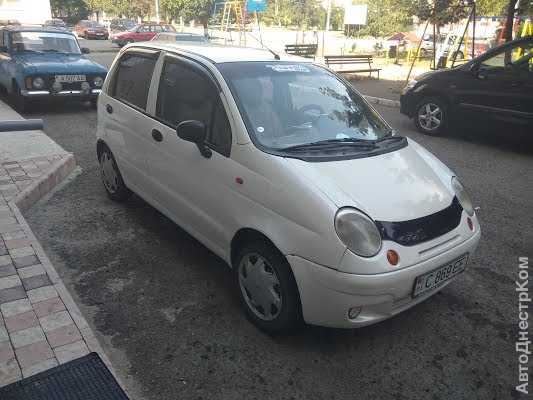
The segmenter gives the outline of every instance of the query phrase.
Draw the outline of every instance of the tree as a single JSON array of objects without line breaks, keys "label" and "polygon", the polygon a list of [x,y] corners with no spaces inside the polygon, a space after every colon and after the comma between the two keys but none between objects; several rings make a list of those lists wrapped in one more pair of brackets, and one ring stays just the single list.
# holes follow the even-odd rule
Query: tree
[{"label": "tree", "polygon": [[367,24],[362,28],[356,31],[356,35],[367,35],[375,37],[385,38],[401,31],[411,31],[413,24],[412,13],[410,7],[406,6],[406,2],[402,0],[355,0],[354,4],[367,4]]},{"label": "tree", "polygon": [[173,18],[181,17],[186,21],[190,21],[194,20],[199,22],[203,25],[206,35],[208,27],[214,8],[215,0],[160,0],[160,4],[165,14],[170,16]]},{"label": "tree", "polygon": [[87,9],[84,0],[50,0],[51,9],[53,17],[59,17],[63,16],[69,17],[73,16],[78,17],[83,17],[87,15]]}]

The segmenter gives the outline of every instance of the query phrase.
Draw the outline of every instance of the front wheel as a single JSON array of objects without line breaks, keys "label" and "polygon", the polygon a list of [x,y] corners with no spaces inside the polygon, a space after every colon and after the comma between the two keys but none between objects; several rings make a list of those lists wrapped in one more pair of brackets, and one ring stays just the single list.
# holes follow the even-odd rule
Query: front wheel
[{"label": "front wheel", "polygon": [[124,201],[130,198],[133,193],[126,187],[115,159],[109,148],[105,147],[101,152],[99,158],[100,167],[102,180],[105,188],[110,198],[115,201]]},{"label": "front wheel", "polygon": [[262,330],[269,332],[278,332],[288,330],[298,325],[302,321],[300,300],[297,286],[289,264],[284,256],[274,247],[266,241],[255,241],[242,247],[234,261],[234,274],[240,299],[249,319]]},{"label": "front wheel", "polygon": [[429,135],[439,135],[443,133],[448,122],[448,112],[444,103],[439,99],[432,97],[427,97],[417,104],[414,119],[415,126],[420,132]]},{"label": "front wheel", "polygon": [[126,39],[125,38],[124,43],[123,45],[125,46],[134,42],[133,41],[132,39]]}]

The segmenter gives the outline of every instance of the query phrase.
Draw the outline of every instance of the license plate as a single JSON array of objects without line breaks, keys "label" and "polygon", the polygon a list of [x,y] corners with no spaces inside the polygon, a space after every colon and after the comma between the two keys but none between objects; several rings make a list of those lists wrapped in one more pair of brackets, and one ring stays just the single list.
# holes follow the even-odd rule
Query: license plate
[{"label": "license plate", "polygon": [[86,76],[84,75],[56,75],[55,77],[55,81],[57,82],[64,83],[81,82],[86,81]]},{"label": "license plate", "polygon": [[416,297],[445,283],[465,270],[468,257],[468,253],[456,259],[423,275],[418,276],[415,280],[412,298]]}]

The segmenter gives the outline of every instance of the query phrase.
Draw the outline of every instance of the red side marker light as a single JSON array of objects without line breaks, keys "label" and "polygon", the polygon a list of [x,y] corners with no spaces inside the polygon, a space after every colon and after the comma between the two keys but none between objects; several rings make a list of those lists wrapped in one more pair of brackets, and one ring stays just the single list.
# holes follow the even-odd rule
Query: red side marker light
[{"label": "red side marker light", "polygon": [[470,230],[473,231],[473,222],[469,216],[467,219],[467,223]]},{"label": "red side marker light", "polygon": [[243,178],[239,177],[236,177],[235,181],[237,182],[235,183],[241,184],[245,183],[244,182]]},{"label": "red side marker light", "polygon": [[389,263],[393,266],[395,266],[398,264],[399,260],[399,256],[397,252],[393,250],[389,250],[387,253],[387,259]]}]

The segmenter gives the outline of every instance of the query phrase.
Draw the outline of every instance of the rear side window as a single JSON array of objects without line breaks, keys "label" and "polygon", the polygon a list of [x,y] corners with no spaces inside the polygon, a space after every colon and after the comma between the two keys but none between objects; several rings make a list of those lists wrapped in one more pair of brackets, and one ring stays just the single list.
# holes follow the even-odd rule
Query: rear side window
[{"label": "rear side window", "polygon": [[126,53],[120,60],[115,72],[114,83],[114,89],[111,95],[116,98],[143,111],[146,109],[147,99],[152,75],[157,59],[149,56],[132,53]]}]

